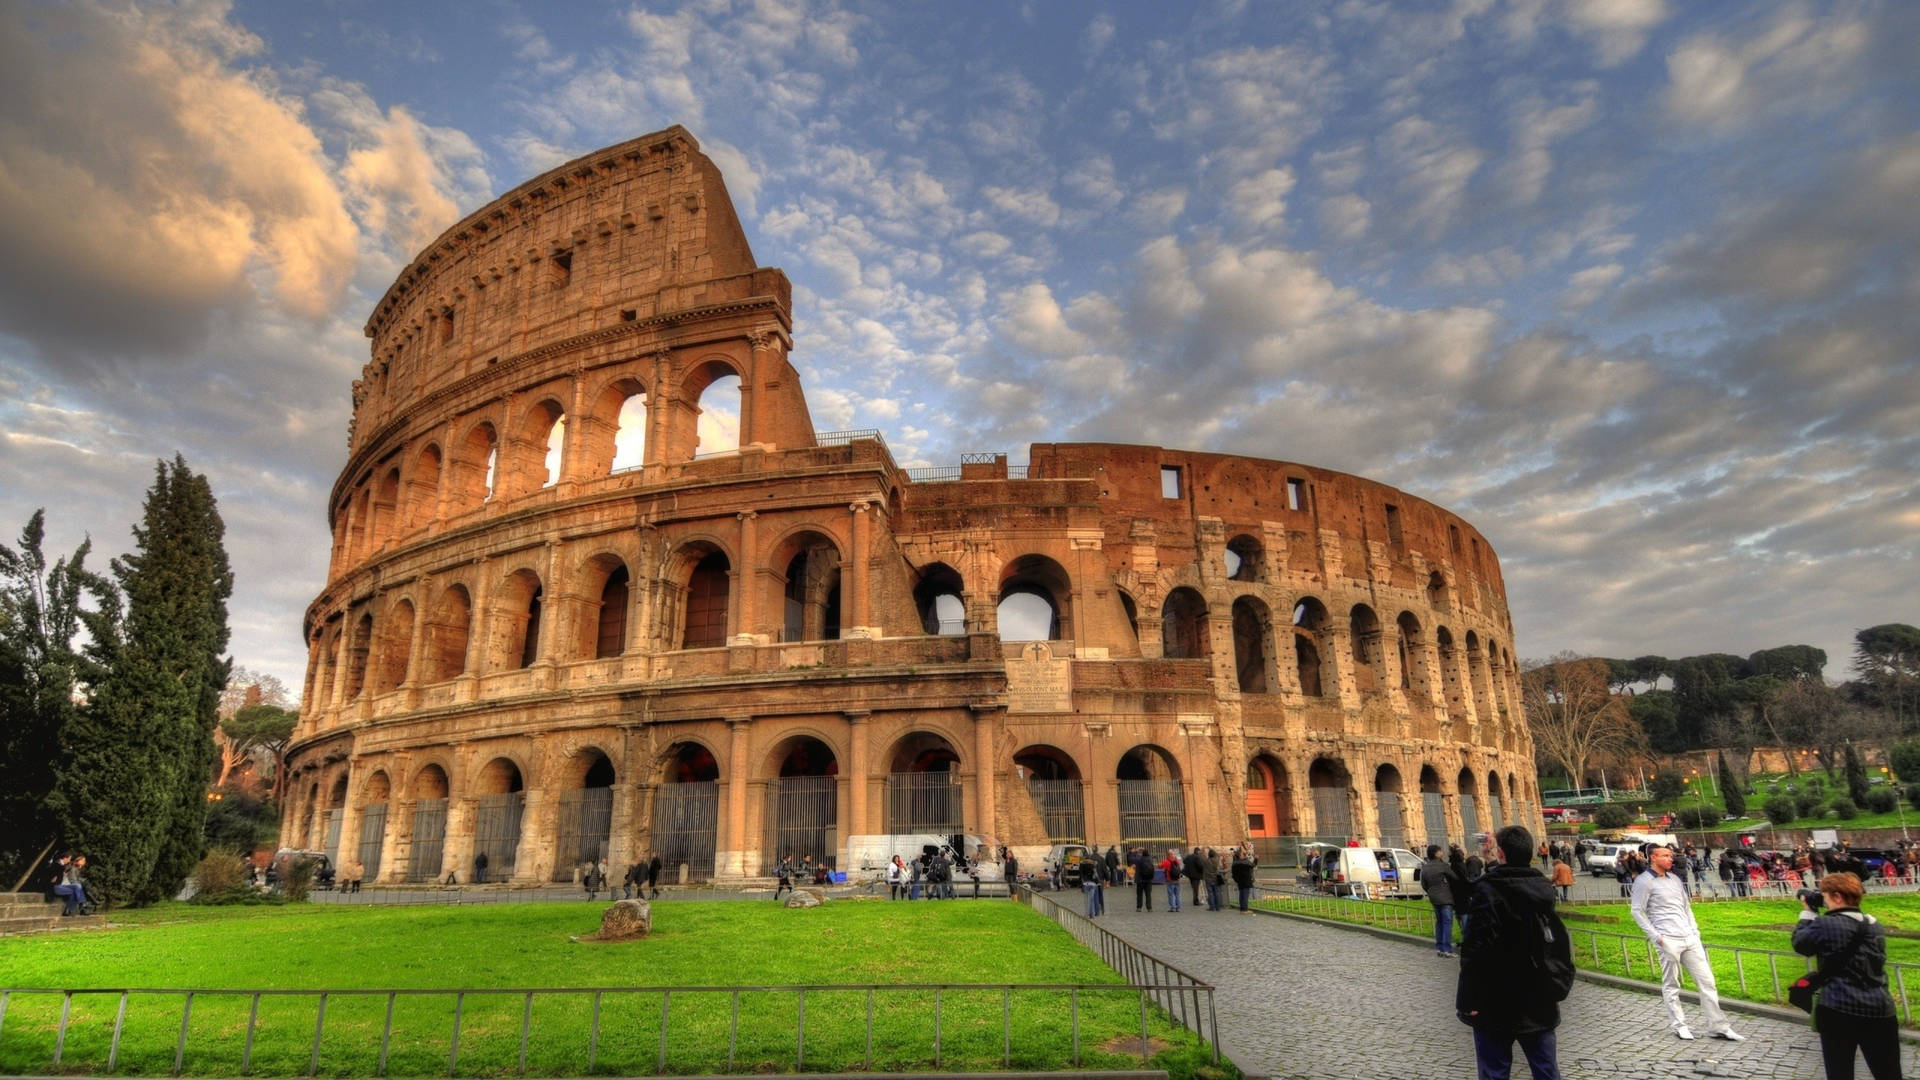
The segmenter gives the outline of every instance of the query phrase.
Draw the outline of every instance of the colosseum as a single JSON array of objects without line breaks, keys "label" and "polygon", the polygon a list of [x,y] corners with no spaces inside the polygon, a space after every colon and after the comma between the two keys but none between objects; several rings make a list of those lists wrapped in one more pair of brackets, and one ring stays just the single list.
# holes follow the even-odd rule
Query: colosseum
[{"label": "colosseum", "polygon": [[1378,482],[1303,464],[1134,445],[1033,444],[1022,467],[998,453],[969,455],[953,468],[901,469],[877,431],[816,432],[794,367],[790,284],[780,269],[758,267],[719,173],[686,130],[675,127],[584,156],[521,185],[452,226],[403,270],[366,323],[372,359],[355,385],[347,461],[330,496],[330,578],[304,619],[309,658],[300,723],[290,747],[282,842],[360,860],[367,882],[469,881],[484,854],[487,881],[567,881],[582,860],[604,857],[616,870],[657,850],[672,880],[748,881],[766,874],[774,852],[809,853],[852,869],[875,837],[966,834],[1034,858],[1053,843],[1253,843],[1284,862],[1310,839],[1398,846],[1466,837],[1509,820],[1540,825],[1530,739],[1520,713],[1511,624],[1495,552],[1468,521]]}]

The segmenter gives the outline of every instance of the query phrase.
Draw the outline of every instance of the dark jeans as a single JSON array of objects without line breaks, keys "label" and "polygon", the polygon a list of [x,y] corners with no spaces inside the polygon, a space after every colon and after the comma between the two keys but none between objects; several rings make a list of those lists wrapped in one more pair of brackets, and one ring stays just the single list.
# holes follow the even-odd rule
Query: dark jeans
[{"label": "dark jeans", "polygon": [[1897,1080],[1901,1077],[1898,1029],[1896,1017],[1862,1018],[1817,1008],[1817,1022],[1827,1080],[1853,1080],[1857,1048],[1865,1058],[1870,1075],[1876,1080]]},{"label": "dark jeans", "polygon": [[1136,911],[1144,910],[1152,911],[1152,891],[1153,885],[1150,878],[1136,880]]},{"label": "dark jeans", "polygon": [[1448,954],[1454,951],[1453,931],[1454,927],[1454,908],[1450,905],[1436,905],[1434,909],[1435,927],[1435,944],[1437,953]]},{"label": "dark jeans", "polygon": [[1206,885],[1206,905],[1208,911],[1217,911],[1223,909],[1221,885],[1209,881]]},{"label": "dark jeans", "polygon": [[1252,890],[1252,886],[1248,885],[1236,885],[1238,893],[1238,909],[1244,912],[1249,910],[1249,903]]},{"label": "dark jeans", "polygon": [[1533,1080],[1559,1080],[1555,1031],[1550,1030],[1518,1035],[1507,1032],[1489,1032],[1474,1028],[1474,1039],[1478,1080],[1508,1080],[1512,1074],[1513,1044],[1517,1039],[1525,1056]]}]

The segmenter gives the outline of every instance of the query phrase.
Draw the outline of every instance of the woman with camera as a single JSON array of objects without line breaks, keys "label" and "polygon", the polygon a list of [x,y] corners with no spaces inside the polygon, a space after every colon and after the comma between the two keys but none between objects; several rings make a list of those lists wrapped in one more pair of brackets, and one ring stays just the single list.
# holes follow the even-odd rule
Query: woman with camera
[{"label": "woman with camera", "polygon": [[1818,893],[1802,890],[1803,911],[1791,938],[1794,951],[1821,959],[1820,974],[1825,980],[1819,992],[1814,1013],[1828,1080],[1853,1080],[1856,1047],[1864,1057],[1873,1080],[1900,1080],[1898,1021],[1884,971],[1886,959],[1885,932],[1878,922],[1859,909],[1864,890],[1857,875],[1841,871],[1820,879]]}]

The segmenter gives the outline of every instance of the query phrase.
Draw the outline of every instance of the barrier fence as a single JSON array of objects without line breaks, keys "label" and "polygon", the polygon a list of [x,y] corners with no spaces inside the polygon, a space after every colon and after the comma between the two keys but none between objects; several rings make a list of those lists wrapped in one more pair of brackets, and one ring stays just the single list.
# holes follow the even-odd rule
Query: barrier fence
[{"label": "barrier fence", "polygon": [[[1722,996],[1784,1005],[1786,986],[1818,965],[1814,959],[1791,951],[1708,943],[1703,944]],[[1260,904],[1278,910],[1409,933],[1431,940],[1434,932],[1434,910],[1422,897],[1405,900],[1372,900],[1303,893],[1285,889],[1260,888]],[[1569,920],[1567,928],[1577,967],[1652,983],[1660,982],[1660,965],[1652,942],[1636,929],[1630,933],[1599,930]],[[1920,985],[1920,965],[1888,961],[1886,968],[1889,987],[1897,1002],[1903,1025],[1914,1026],[1913,1002],[1909,994],[1907,973],[1911,971]]]},{"label": "barrier fence", "polygon": [[[1141,1066],[1169,1040],[1171,1022],[1193,1030],[1192,1016],[1177,1022],[1161,1005],[1176,988],[1150,984],[897,984],[853,985],[482,989],[0,989],[0,1074],[47,1072],[84,1075],[399,1076],[648,1074],[792,1071],[904,1070],[958,1066],[1051,1069],[1089,1064],[1114,1067],[1131,1057],[1082,1046],[1086,1036],[1102,1041],[1137,1033]],[[1182,985],[1180,994],[1206,992],[1206,1015],[1212,1019],[1211,988]]]}]

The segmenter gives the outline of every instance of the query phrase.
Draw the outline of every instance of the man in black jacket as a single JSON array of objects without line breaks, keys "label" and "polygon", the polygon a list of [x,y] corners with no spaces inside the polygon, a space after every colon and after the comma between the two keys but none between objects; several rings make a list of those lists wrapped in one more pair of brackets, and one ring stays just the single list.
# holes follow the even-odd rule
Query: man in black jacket
[{"label": "man in black jacket", "polygon": [[1434,910],[1436,954],[1442,957],[1454,957],[1458,955],[1454,950],[1454,927],[1456,898],[1453,890],[1450,864],[1441,857],[1442,850],[1438,844],[1428,844],[1426,851],[1427,857],[1419,872],[1420,883]]},{"label": "man in black jacket", "polygon": [[1473,884],[1456,997],[1456,1010],[1461,1020],[1472,1027],[1480,1080],[1506,1080],[1511,1074],[1513,1042],[1519,1042],[1534,1080],[1559,1080],[1555,1033],[1560,1018],[1558,1006],[1571,983],[1572,959],[1565,929],[1556,913],[1554,890],[1544,875],[1530,866],[1535,847],[1531,833],[1521,826],[1508,826],[1497,833],[1497,863]]},{"label": "man in black jacket", "polygon": [[1192,904],[1197,909],[1202,902],[1201,891],[1205,873],[1204,860],[1196,846],[1190,849],[1184,858],[1182,866],[1182,875],[1189,881],[1192,892]]}]

